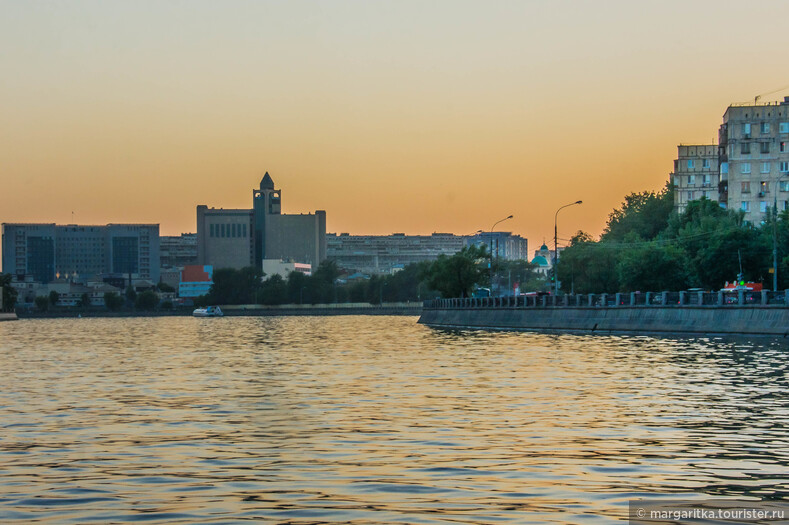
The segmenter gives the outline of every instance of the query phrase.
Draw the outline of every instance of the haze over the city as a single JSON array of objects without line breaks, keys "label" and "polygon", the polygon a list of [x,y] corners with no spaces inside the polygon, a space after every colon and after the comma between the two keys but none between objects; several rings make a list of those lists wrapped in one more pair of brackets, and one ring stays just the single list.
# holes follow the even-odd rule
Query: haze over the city
[{"label": "haze over the city", "polygon": [[745,3],[714,1],[606,2],[528,1],[469,2],[452,0],[431,2],[0,2],[0,222],[160,223],[162,235],[195,231],[195,205],[249,208],[252,190],[267,170],[282,190],[285,213],[327,210],[327,231],[366,234],[453,232],[467,235],[513,213],[515,218],[499,227],[529,237],[532,249],[551,236],[557,207],[582,198],[585,204],[561,212],[560,237],[567,238],[580,228],[598,236],[608,214],[629,192],[660,189],[666,181],[679,143],[715,143],[722,114],[730,103],[746,102],[765,92],[762,102],[789,95],[785,40],[789,3],[778,1]]}]

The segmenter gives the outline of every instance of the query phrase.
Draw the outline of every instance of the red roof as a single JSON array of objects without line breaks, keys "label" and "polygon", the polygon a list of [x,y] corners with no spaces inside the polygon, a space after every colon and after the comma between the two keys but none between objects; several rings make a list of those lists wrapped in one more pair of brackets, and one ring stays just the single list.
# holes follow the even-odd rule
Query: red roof
[{"label": "red roof", "polygon": [[211,277],[203,265],[186,265],[181,272],[181,282],[211,282]]}]

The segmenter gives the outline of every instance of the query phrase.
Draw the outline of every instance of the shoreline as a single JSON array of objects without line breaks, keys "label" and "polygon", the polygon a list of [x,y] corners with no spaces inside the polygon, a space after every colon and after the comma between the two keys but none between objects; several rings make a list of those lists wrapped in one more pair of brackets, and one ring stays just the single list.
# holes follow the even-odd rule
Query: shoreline
[{"label": "shoreline", "polygon": [[[253,305],[219,305],[226,317],[248,316],[253,317],[282,316],[323,316],[346,315],[388,315],[419,316],[422,312],[422,303],[386,303],[382,305],[367,305],[356,303],[342,303],[323,305],[279,305],[275,306]],[[163,317],[192,317],[193,308],[168,311],[119,311],[97,310],[62,310],[42,312],[28,311],[19,311],[15,317],[19,319],[102,318]]]}]

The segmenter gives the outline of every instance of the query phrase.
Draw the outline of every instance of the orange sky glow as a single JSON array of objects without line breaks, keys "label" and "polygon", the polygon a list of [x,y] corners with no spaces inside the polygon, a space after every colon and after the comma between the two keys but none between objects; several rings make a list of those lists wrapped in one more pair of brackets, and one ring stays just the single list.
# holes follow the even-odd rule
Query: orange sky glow
[{"label": "orange sky glow", "polygon": [[[366,234],[453,232],[460,235],[488,229],[501,217],[516,216],[499,228],[527,236],[531,251],[553,236],[554,211],[560,206],[582,198],[585,204],[561,211],[559,238],[568,238],[579,228],[599,236],[608,214],[630,191],[659,190],[667,180],[679,143],[713,143],[726,106],[787,85],[785,23],[789,18],[789,2],[767,1],[748,4],[723,1],[676,2],[467,1],[205,2],[22,2],[0,1],[0,222],[53,222],[76,223],[159,222],[164,236],[195,231],[195,206],[251,207],[251,191],[267,170],[282,191],[285,213],[327,210],[327,231]],[[775,100],[789,94],[787,88],[762,100]],[[743,24],[750,15],[760,23]]]}]

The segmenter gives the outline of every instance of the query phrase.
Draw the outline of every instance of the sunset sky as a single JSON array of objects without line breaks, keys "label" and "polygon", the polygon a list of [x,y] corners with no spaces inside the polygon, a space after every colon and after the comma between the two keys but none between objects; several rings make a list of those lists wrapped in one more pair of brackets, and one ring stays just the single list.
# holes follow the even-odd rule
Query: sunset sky
[{"label": "sunset sky", "polygon": [[327,210],[327,231],[366,234],[453,232],[466,235],[513,213],[516,217],[499,227],[528,237],[531,251],[553,235],[554,212],[559,206],[583,198],[584,205],[561,211],[560,238],[582,229],[598,236],[608,214],[628,192],[660,189],[666,181],[679,143],[713,143],[726,106],[772,91],[763,101],[789,96],[788,2],[666,1],[345,1],[317,2],[281,1],[95,1],[29,2],[0,0],[0,222],[51,222],[76,223],[160,222],[162,235],[195,231],[195,205],[251,208],[251,191],[267,170],[282,191],[285,213]]}]

